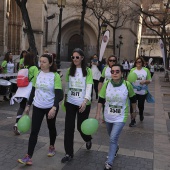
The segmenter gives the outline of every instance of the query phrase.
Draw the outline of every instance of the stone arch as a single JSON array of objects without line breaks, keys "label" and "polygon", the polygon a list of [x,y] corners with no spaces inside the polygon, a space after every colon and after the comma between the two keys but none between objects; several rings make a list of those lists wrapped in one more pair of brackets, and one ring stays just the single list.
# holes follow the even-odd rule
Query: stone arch
[{"label": "stone arch", "polygon": [[[74,16],[63,20],[62,25],[63,25],[62,29],[61,42],[61,60],[68,61],[70,53],[70,48],[67,46],[69,45],[68,42],[70,41],[71,37],[73,37],[76,35],[80,35],[80,17],[76,16]],[[97,28],[95,24],[88,19],[85,19],[84,30],[84,50],[85,54],[88,58],[94,53],[96,53],[97,39]],[[53,34],[52,42],[54,42],[56,41],[58,32],[56,30]]]}]

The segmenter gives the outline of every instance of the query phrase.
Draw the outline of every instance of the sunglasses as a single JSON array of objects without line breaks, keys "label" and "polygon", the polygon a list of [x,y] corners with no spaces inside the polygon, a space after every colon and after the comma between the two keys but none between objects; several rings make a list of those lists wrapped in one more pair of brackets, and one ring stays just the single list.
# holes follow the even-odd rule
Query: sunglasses
[{"label": "sunglasses", "polygon": [[109,60],[109,62],[116,62],[116,60]]},{"label": "sunglasses", "polygon": [[111,74],[115,74],[113,73],[119,74],[120,72],[120,70],[111,70]]},{"label": "sunglasses", "polygon": [[80,59],[80,56],[71,56],[71,58],[73,61],[76,57],[76,59]]},{"label": "sunglasses", "polygon": [[136,63],[141,63],[141,61],[137,61]]},{"label": "sunglasses", "polygon": [[50,53],[43,53],[49,57],[53,57],[54,56]]}]

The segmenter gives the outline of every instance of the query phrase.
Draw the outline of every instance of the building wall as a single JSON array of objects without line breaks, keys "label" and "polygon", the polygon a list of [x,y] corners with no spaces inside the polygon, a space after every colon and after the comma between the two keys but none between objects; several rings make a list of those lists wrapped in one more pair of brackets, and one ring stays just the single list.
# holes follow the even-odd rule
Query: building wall
[{"label": "building wall", "polygon": [[[32,27],[34,31],[35,40],[39,55],[43,53],[44,49],[48,49],[52,53],[57,53],[57,48],[58,44],[57,40],[58,36],[59,18],[59,8],[57,5],[57,0],[31,0],[27,2],[27,8],[29,15]],[[76,10],[73,6],[67,5],[72,3],[74,0],[68,0],[66,6],[63,10],[62,24],[61,45],[61,60],[67,61],[70,60],[71,51],[74,46],[80,44],[69,44],[75,35],[80,36],[80,30],[81,8]],[[116,42],[115,47],[119,42],[119,37],[120,33],[123,37],[123,44],[121,47],[121,51],[120,56],[122,61],[124,58],[130,59],[134,59],[135,55],[135,48],[134,43],[136,39],[137,35],[137,28],[134,23],[126,22],[123,28],[116,30]],[[96,52],[98,31],[97,20],[91,13],[87,10],[85,18],[84,33],[84,44],[85,44],[84,48],[85,54],[88,58]],[[0,36],[4,38],[0,39],[0,48],[3,51],[7,49],[8,38],[5,40],[5,34],[7,38],[10,34],[7,32],[8,28],[7,23],[8,25],[8,19],[5,18],[6,8],[6,0],[0,0],[0,21],[3,24],[0,24],[1,29]],[[103,57],[107,57],[114,53],[119,56],[117,47],[113,53],[113,39],[112,30],[108,25],[108,29],[110,30],[110,39],[108,45]],[[27,36],[23,31],[24,24],[23,24],[20,31],[20,51],[26,49],[26,51],[29,47]],[[47,16],[50,16],[54,14],[54,18],[47,20]],[[48,31],[46,35],[46,23],[48,26]],[[47,44],[45,43],[47,35]],[[3,40],[5,42],[2,44]]]}]

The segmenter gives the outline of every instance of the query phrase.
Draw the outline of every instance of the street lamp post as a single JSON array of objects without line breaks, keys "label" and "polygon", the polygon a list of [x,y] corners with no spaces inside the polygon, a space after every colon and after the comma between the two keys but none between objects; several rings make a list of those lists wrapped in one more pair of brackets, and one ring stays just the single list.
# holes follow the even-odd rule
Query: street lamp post
[{"label": "street lamp post", "polygon": [[107,24],[103,21],[101,25],[102,32],[103,36],[107,28]]},{"label": "street lamp post", "polygon": [[116,47],[119,49],[118,58],[119,63],[120,61],[120,53],[121,45],[123,45],[122,39],[123,39],[122,35],[120,35],[119,38],[119,45],[118,43]]},{"label": "street lamp post", "polygon": [[141,56],[140,54],[141,58],[143,54],[143,47],[139,48],[141,49]]},{"label": "street lamp post", "polygon": [[61,32],[62,18],[62,13],[64,6],[65,8],[66,0],[58,0],[58,7],[60,8],[59,21],[59,26],[58,39],[57,54],[56,62],[57,66],[57,69],[61,68],[60,67],[60,56],[61,42]]},{"label": "street lamp post", "polygon": [[138,41],[134,41],[135,51],[135,58],[134,59],[138,58],[137,57],[137,51],[138,45]]},{"label": "street lamp post", "polygon": [[153,49],[153,47],[150,47],[149,56],[150,57],[151,52]]}]

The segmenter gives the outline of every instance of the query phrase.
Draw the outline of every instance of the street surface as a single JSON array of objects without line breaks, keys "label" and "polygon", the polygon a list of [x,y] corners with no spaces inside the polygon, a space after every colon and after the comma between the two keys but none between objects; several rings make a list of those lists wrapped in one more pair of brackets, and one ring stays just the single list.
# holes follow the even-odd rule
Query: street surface
[{"label": "street surface", "polygon": [[[17,163],[17,159],[24,157],[27,151],[29,132],[16,137],[12,130],[15,120],[18,104],[11,105],[10,107],[9,102],[0,102],[0,170],[58,170],[102,170],[106,159],[109,144],[109,140],[105,125],[106,124],[100,122],[99,128],[97,132],[93,137],[93,143],[91,151],[87,151],[85,147],[85,143],[81,138],[77,130],[75,130],[75,142],[74,146],[75,152],[74,159],[65,165],[60,162],[65,153],[64,150],[64,127],[65,113],[60,109],[58,114],[56,123],[58,136],[57,137],[55,146],[57,151],[55,157],[47,157],[47,155],[49,144],[48,132],[45,117],[40,131],[38,140],[32,160],[33,160],[33,166],[24,166]],[[149,86],[151,94],[155,97],[156,103],[154,104],[145,103],[144,122],[139,122],[139,116],[137,116],[137,127],[130,128],[128,125],[130,121],[130,116],[120,136],[119,143],[120,149],[113,165],[113,170],[170,170],[170,82],[164,82],[164,73],[156,72],[152,82]],[[93,99],[90,116],[94,118],[96,110],[97,100]],[[62,74],[65,75],[66,69],[61,69]],[[65,85],[64,75],[62,78],[63,86]],[[2,100],[2,96],[0,96],[0,100]]]}]

